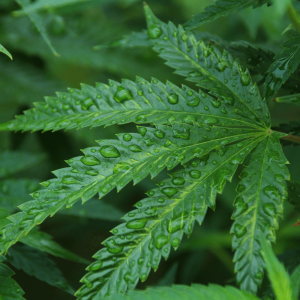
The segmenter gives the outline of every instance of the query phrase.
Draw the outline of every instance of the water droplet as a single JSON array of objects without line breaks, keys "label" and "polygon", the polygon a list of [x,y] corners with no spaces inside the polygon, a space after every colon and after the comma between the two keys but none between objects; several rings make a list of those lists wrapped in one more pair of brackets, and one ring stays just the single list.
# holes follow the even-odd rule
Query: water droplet
[{"label": "water droplet", "polygon": [[85,172],[85,174],[93,176],[97,176],[99,174],[98,171],[94,170],[89,170]]},{"label": "water droplet", "polygon": [[159,25],[155,24],[152,24],[148,29],[148,34],[151,38],[156,39],[160,37],[162,33],[162,31]]},{"label": "water droplet", "polygon": [[69,110],[70,109],[70,105],[66,104],[64,104],[62,108],[64,109],[62,110]]},{"label": "water droplet", "polygon": [[144,137],[147,131],[147,128],[143,127],[138,127],[138,129],[141,135]]},{"label": "water droplet", "polygon": [[141,281],[144,282],[147,278],[148,277],[146,273],[143,273],[140,278],[141,278]]},{"label": "water droplet", "polygon": [[158,138],[162,138],[166,135],[165,134],[164,132],[160,130],[156,130],[154,133],[154,135]]},{"label": "water droplet", "polygon": [[127,100],[131,100],[133,97],[130,91],[120,86],[119,87],[118,85],[117,90],[113,97],[116,102],[121,103],[123,101]]},{"label": "water droplet", "polygon": [[94,272],[92,271],[96,271],[98,270],[102,267],[103,263],[102,261],[97,261],[95,262],[87,268],[89,272],[90,271]]},{"label": "water droplet", "polygon": [[204,121],[205,124],[212,125],[217,124],[219,122],[216,118],[212,117],[208,117],[210,118],[206,118]]},{"label": "water droplet", "polygon": [[234,231],[237,237],[240,238],[245,235],[247,231],[246,228],[239,224],[236,224],[234,228]]},{"label": "water droplet", "polygon": [[240,196],[236,198],[234,205],[235,207],[234,218],[237,218],[239,216],[248,209],[248,204],[244,202],[242,196],[241,198]]},{"label": "water droplet", "polygon": [[276,209],[274,204],[272,203],[266,203],[263,208],[265,213],[270,216],[273,217],[276,213]]},{"label": "water droplet", "polygon": [[241,79],[240,79],[243,86],[245,86],[249,85],[249,84],[251,80],[250,76],[247,74],[242,74],[241,77]]},{"label": "water droplet", "polygon": [[144,115],[140,115],[136,117],[135,120],[137,123],[145,123],[147,121],[147,117]]},{"label": "water droplet", "polygon": [[132,138],[131,134],[127,134],[129,133],[123,135],[123,139],[126,141],[130,141]]},{"label": "water droplet", "polygon": [[81,108],[84,110],[88,110],[90,106],[94,105],[93,101],[90,99],[86,99],[86,101],[85,99],[81,105]]},{"label": "water droplet", "polygon": [[275,177],[276,181],[281,182],[285,181],[284,180],[284,176],[280,174],[276,174]]},{"label": "water droplet", "polygon": [[172,104],[177,104],[178,102],[178,95],[176,94],[170,94],[167,98],[169,103]]},{"label": "water droplet", "polygon": [[45,187],[48,187],[50,185],[50,181],[45,181],[41,184]]},{"label": "water droplet", "polygon": [[185,32],[181,35],[181,39],[185,42],[187,41],[188,37]]},{"label": "water droplet", "polygon": [[130,145],[129,147],[130,151],[135,152],[142,152],[143,150],[137,145]]},{"label": "water droplet", "polygon": [[181,177],[176,177],[172,179],[172,183],[175,185],[183,185],[185,183],[185,179]]},{"label": "water droplet", "polygon": [[263,191],[264,191],[265,194],[269,197],[277,199],[280,197],[280,192],[276,187],[269,185],[270,186],[266,186]]},{"label": "water droplet", "polygon": [[189,115],[183,119],[184,122],[188,124],[193,124],[195,121],[195,117],[190,115]]},{"label": "water droplet", "polygon": [[67,184],[77,184],[78,182],[74,177],[67,175],[68,176],[64,176],[62,180],[62,183]]},{"label": "water droplet", "polygon": [[255,274],[255,278],[260,279],[262,279],[264,274],[262,273],[264,272],[260,271]]},{"label": "water droplet", "polygon": [[93,156],[89,155],[87,155],[85,156],[80,159],[82,163],[86,165],[91,166],[99,165],[101,163],[98,159]]},{"label": "water droplet", "polygon": [[114,240],[109,240],[111,241],[107,241],[105,245],[107,246],[107,250],[111,253],[113,254],[117,254],[121,252],[122,252],[124,247],[120,245],[116,244]]},{"label": "water droplet", "polygon": [[158,236],[155,241],[155,246],[158,250],[162,249],[164,245],[168,243],[168,237],[164,235],[162,235],[162,234]]},{"label": "water droplet", "polygon": [[136,220],[133,220],[129,222],[126,224],[127,228],[132,229],[140,229],[144,227],[145,227],[146,223],[147,223],[147,219],[140,219]]},{"label": "water droplet", "polygon": [[194,95],[193,94],[193,93],[190,89],[188,92],[187,90],[187,95],[190,96]]},{"label": "water droplet", "polygon": [[218,108],[221,106],[221,102],[213,99],[209,100],[211,101],[213,107]]},{"label": "water droplet", "polygon": [[171,245],[175,248],[177,248],[178,247],[180,243],[180,239],[179,238],[175,238],[171,240]]},{"label": "water droplet", "polygon": [[185,222],[189,216],[189,214],[185,211],[184,213],[178,216],[171,219],[169,223],[168,230],[171,233],[173,233],[183,228]]},{"label": "water droplet", "polygon": [[233,97],[229,96],[225,96],[227,97],[224,97],[224,103],[228,105],[233,106],[234,105],[234,101]]},{"label": "water droplet", "polygon": [[118,149],[113,146],[105,145],[107,146],[102,146],[100,149],[100,153],[106,158],[115,158],[120,157],[120,153],[119,153]]},{"label": "water droplet", "polygon": [[189,173],[191,177],[196,179],[200,178],[201,174],[201,172],[197,170],[191,170]]},{"label": "water droplet", "polygon": [[192,107],[197,106],[199,105],[200,101],[201,100],[197,97],[196,97],[191,100],[187,102],[187,105]]},{"label": "water droplet", "polygon": [[168,188],[163,188],[161,191],[162,193],[169,197],[171,197],[177,193],[179,191],[175,188],[171,187],[166,187]]}]

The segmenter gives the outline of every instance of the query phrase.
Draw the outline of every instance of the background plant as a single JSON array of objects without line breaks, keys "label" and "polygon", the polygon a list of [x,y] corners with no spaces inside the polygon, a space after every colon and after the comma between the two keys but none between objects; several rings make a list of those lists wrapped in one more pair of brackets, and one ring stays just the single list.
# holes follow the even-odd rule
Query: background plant
[{"label": "background plant", "polygon": [[[59,288],[45,292],[42,282],[32,289],[27,277],[18,271],[14,277],[25,291],[25,299],[46,298],[65,299],[79,288],[78,279],[84,274],[81,263],[70,275],[67,270],[74,267],[56,256],[86,264],[104,241],[105,247],[94,256],[97,260],[87,268],[89,272],[81,281],[85,284],[76,294],[79,299],[93,299],[115,293],[123,293],[148,277],[147,285],[196,282],[235,283],[230,246],[232,237],[227,234],[230,227],[233,234],[234,259],[238,282],[242,289],[255,293],[262,282],[264,265],[259,235],[262,230],[269,241],[275,242],[275,231],[281,222],[275,251],[288,253],[281,257],[290,273],[297,267],[297,228],[291,227],[298,219],[292,208],[299,209],[298,167],[296,158],[299,129],[297,105],[298,101],[298,14],[289,1],[238,1],[220,2],[191,19],[191,13],[204,8],[188,1],[162,3],[153,1],[149,3],[159,20],[146,8],[148,30],[144,30],[144,18],[139,1],[86,1],[21,1],[3,1],[1,5],[1,52],[13,56],[13,62],[1,54],[1,122],[1,143],[1,248],[4,254],[8,250],[5,263]],[[63,91],[66,85],[72,86],[68,93],[59,92],[56,97],[50,96],[14,121],[8,121],[45,95],[52,95],[55,90]],[[73,128],[82,129],[56,133],[12,134],[6,130],[45,131]],[[152,46],[162,58],[183,77],[172,75],[151,50]],[[158,283],[150,270],[157,270],[161,256],[171,258],[158,269],[161,279]],[[105,240],[108,232],[123,214],[120,209],[127,212],[122,223],[112,230],[113,236]],[[267,297],[271,294],[266,279],[258,293]],[[99,138],[111,138],[114,132],[120,133],[117,140],[103,140],[94,145]],[[228,218],[235,196],[232,228]],[[16,288],[13,296],[21,298],[23,293],[21,288]],[[53,173],[59,178],[49,180],[49,171],[60,168]],[[63,159],[68,159],[69,168],[61,169]],[[165,167],[174,169],[167,181]],[[231,24],[218,17],[230,15]],[[276,298],[285,297],[292,289],[280,296],[274,287]],[[218,192],[218,208],[214,214],[206,208],[215,209]],[[232,182],[220,196],[227,180]],[[54,242],[50,235],[54,236],[65,248]],[[139,201],[146,190],[149,198]],[[133,188],[127,185],[131,180],[138,185]],[[130,207],[138,201],[136,209],[130,213]],[[292,164],[287,168],[284,153]],[[98,193],[102,200],[89,199]],[[17,206],[24,212],[13,215]],[[184,26],[167,25],[168,20]],[[54,258],[68,281],[54,264]],[[202,226],[193,226],[195,221],[201,223],[206,216]],[[78,90],[78,81],[87,83]],[[150,173],[154,180],[143,180]],[[44,188],[37,192],[39,180]],[[140,125],[137,132],[131,121]],[[114,187],[123,192],[114,195]],[[6,271],[6,281],[13,274]],[[77,150],[85,148],[84,156]],[[104,130],[100,125],[112,125]],[[271,130],[291,134],[286,136]],[[84,203],[83,207],[78,203],[81,197]],[[86,258],[72,254],[69,249]],[[284,146],[282,154],[279,138]],[[284,214],[287,221],[279,221]],[[120,83],[120,77],[129,78]],[[120,30],[127,34],[121,38]],[[272,125],[267,105],[271,111]],[[155,190],[153,183],[159,183]]]}]

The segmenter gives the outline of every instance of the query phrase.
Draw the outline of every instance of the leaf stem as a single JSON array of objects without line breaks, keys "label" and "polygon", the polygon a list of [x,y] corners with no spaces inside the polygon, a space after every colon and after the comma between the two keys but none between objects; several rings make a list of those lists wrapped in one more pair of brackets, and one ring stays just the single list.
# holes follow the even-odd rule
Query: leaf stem
[{"label": "leaf stem", "polygon": [[300,33],[300,17],[298,13],[293,6],[292,3],[290,3],[287,8],[287,14],[289,18],[296,30]]},{"label": "leaf stem", "polygon": [[[290,141],[294,143],[296,143],[300,144],[300,137],[298,136],[293,135],[289,134],[288,134],[285,136],[281,138],[289,141]],[[281,131],[280,133],[282,133]]]}]

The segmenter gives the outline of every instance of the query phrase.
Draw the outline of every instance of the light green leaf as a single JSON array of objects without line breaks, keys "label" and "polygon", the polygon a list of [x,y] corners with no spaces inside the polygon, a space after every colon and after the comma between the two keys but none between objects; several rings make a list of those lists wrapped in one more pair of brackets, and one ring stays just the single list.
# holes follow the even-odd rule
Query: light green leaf
[{"label": "light green leaf", "polygon": [[215,5],[209,6],[205,8],[205,12],[202,12],[196,15],[190,20],[185,23],[184,27],[188,30],[194,29],[207,22],[212,21],[222,16],[225,16],[234,12],[240,11],[249,7],[255,8],[264,4],[268,2],[268,0],[215,0]]},{"label": "light green leaf", "polygon": [[[0,130],[29,130],[34,131],[43,129],[43,131],[101,126],[105,125],[122,124],[133,122],[140,124],[146,123],[157,124],[174,124],[178,123],[215,125],[222,126],[240,126],[256,128],[262,130],[260,122],[242,118],[239,112],[232,107],[233,103],[215,99],[211,96],[203,92],[197,92],[186,86],[180,88],[170,82],[165,85],[156,79],[152,79],[151,84],[138,76],[136,82],[125,80],[120,83],[111,80],[108,85],[97,83],[96,88],[88,85],[82,85],[82,90],[69,89],[69,93],[57,93],[57,97],[46,97],[46,103],[35,103],[35,108],[25,111],[24,115],[18,116],[16,119],[0,125]],[[252,100],[256,99],[254,94],[250,96]]]},{"label": "light green leaf", "polygon": [[38,279],[44,281],[53,286],[55,286],[71,294],[75,293],[62,275],[60,271],[56,266],[53,261],[48,258],[46,254],[40,251],[34,249],[25,245],[16,244],[13,248],[10,249],[7,256],[9,261],[13,266],[19,270],[22,270],[26,273],[37,278]]},{"label": "light green leaf", "polygon": [[299,298],[300,288],[300,265],[298,265],[290,277],[292,292],[292,298],[293,300],[297,300]]},{"label": "light green leaf", "polygon": [[194,82],[200,87],[209,90],[209,93],[221,101],[233,106],[236,114],[244,117],[251,123],[266,127],[270,127],[270,117],[267,106],[266,101],[261,98],[258,88],[252,81],[248,69],[244,72],[238,62],[233,60],[230,54],[224,50],[222,53],[210,43],[198,42],[194,35],[190,32],[186,31],[180,26],[177,28],[174,24],[170,22],[166,24],[155,17],[149,7],[145,5],[145,11],[147,19],[148,33],[156,44],[153,49],[159,53],[159,56],[166,60],[166,64],[177,70],[174,73],[184,76],[190,81]]},{"label": "light green leaf", "polygon": [[[0,300],[26,300],[21,296],[25,293],[24,292],[16,282],[11,278],[10,277],[15,274],[8,266],[2,263],[0,263]],[[0,257],[0,262],[2,261]]]},{"label": "light green leaf", "polygon": [[191,287],[182,285],[174,285],[170,287],[149,288],[144,291],[131,291],[126,295],[114,295],[104,298],[97,298],[97,300],[103,299],[112,300],[136,300],[140,299],[155,300],[180,300],[184,299],[195,300],[231,300],[235,299],[244,300],[258,300],[257,297],[248,293],[229,286],[223,287],[216,285],[212,285],[206,286],[193,284]]},{"label": "light green leaf", "polygon": [[51,236],[43,232],[36,230],[32,230],[28,235],[24,236],[20,239],[20,241],[28,246],[32,247],[49,254],[69,260],[85,264],[89,263],[90,262],[86,260],[67,250],[58,244],[54,241],[53,241]]},{"label": "light green leaf", "polygon": [[[37,164],[45,159],[45,155],[39,154],[33,154],[17,151],[7,151],[3,152],[0,152],[0,178],[7,177],[31,167],[32,166]],[[4,189],[6,189],[5,186]]]},{"label": "light green leaf", "polygon": [[275,242],[276,238],[275,231],[278,227],[278,217],[283,217],[283,208],[284,200],[287,194],[285,180],[289,180],[289,173],[287,167],[285,166],[288,162],[282,151],[279,140],[284,134],[272,132],[258,146],[253,152],[243,171],[240,176],[241,180],[237,188],[238,195],[235,201],[235,211],[233,215],[234,223],[231,230],[235,235],[233,239],[233,247],[236,251],[234,256],[235,266],[235,270],[237,273],[237,280],[242,289],[248,290],[253,293],[257,293],[257,287],[261,285],[264,272],[264,263],[260,251],[261,247],[260,242],[260,234],[262,231],[269,241]]},{"label": "light green leaf", "polygon": [[260,241],[262,252],[263,257],[266,265],[266,268],[268,272],[268,276],[272,285],[273,290],[277,300],[292,300],[292,292],[290,278],[283,265],[278,260],[273,252],[271,247],[268,243],[264,236],[260,236]]},{"label": "light green leaf", "polygon": [[13,59],[10,53],[0,44],[0,52],[4,53],[5,54],[12,60]]},{"label": "light green leaf", "polygon": [[86,300],[99,298],[113,293],[125,293],[128,288],[133,289],[140,279],[145,282],[152,268],[156,271],[162,256],[167,259],[172,248],[177,249],[185,232],[189,236],[193,229],[195,221],[201,224],[209,207],[215,210],[217,193],[222,193],[226,181],[231,179],[238,166],[264,136],[256,136],[239,143],[231,147],[222,147],[220,151],[211,153],[187,164],[184,169],[171,174],[171,179],[165,180],[159,184],[159,188],[152,190],[147,193],[149,197],[135,204],[137,208],[124,216],[125,222],[112,230],[113,236],[102,243],[107,247],[97,252],[93,257],[98,259],[86,269],[90,272],[80,281],[85,284],[76,294],[77,298]]},{"label": "light green leaf", "polygon": [[52,44],[49,38],[44,24],[43,25],[43,21],[40,15],[39,15],[35,12],[28,12],[26,11],[26,7],[31,3],[30,0],[16,0],[17,3],[21,6],[23,10],[25,10],[26,15],[27,15],[36,28],[40,33],[46,43],[52,52],[55,56],[60,56],[56,51],[52,45]]}]

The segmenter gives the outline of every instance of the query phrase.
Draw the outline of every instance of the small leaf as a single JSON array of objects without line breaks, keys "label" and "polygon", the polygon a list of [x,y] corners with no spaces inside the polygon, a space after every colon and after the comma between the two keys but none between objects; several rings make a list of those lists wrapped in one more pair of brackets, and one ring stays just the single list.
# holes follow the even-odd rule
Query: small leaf
[{"label": "small leaf", "polygon": [[13,59],[10,53],[0,44],[0,52],[4,53],[5,54],[12,60]]},{"label": "small leaf", "polygon": [[283,265],[278,260],[273,252],[271,247],[268,243],[264,236],[261,236],[260,241],[261,246],[262,250],[262,254],[266,265],[266,268],[268,272],[268,276],[272,285],[273,289],[275,295],[277,300],[293,300],[292,296],[292,292],[290,278]]},{"label": "small leaf", "polygon": [[59,269],[55,265],[53,261],[48,258],[46,254],[25,245],[20,245],[18,244],[11,248],[8,254],[8,261],[16,268],[23,271],[28,274],[35,277],[40,280],[44,281],[53,286],[55,286],[71,294],[75,293],[74,292],[62,275]]}]

